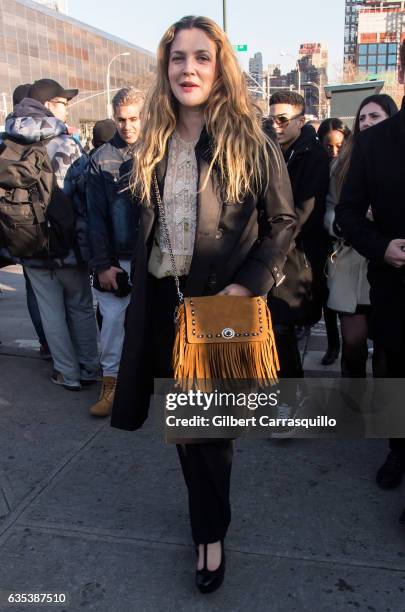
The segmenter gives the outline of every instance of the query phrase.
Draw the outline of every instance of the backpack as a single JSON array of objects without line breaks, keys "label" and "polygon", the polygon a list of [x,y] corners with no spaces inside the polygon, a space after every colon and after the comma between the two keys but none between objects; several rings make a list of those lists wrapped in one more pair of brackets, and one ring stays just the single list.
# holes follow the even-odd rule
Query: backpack
[{"label": "backpack", "polygon": [[65,257],[74,244],[75,215],[72,201],[57,185],[50,160],[43,142],[30,144],[21,143],[7,137],[0,144],[0,247],[5,246],[12,256],[27,258],[58,258]]}]

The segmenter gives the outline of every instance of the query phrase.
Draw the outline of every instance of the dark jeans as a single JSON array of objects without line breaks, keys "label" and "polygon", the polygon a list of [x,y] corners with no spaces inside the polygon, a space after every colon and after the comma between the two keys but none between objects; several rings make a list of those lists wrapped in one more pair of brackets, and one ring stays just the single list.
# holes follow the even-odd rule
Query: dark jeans
[{"label": "dark jeans", "polygon": [[27,305],[30,316],[32,322],[39,340],[40,344],[43,345],[47,343],[38,306],[37,300],[30,281],[28,277],[24,268],[23,269],[26,285],[26,295]]},{"label": "dark jeans", "polygon": [[[177,449],[184,477],[188,490],[190,518],[192,534],[195,544],[216,542],[225,538],[231,519],[230,494],[230,484],[233,450],[232,440],[203,440],[192,444],[178,444]],[[152,325],[151,350],[150,357],[155,378],[173,378],[171,360],[175,331],[174,322],[174,314],[177,303],[174,281],[171,277],[158,280],[150,275],[148,280],[151,309],[150,313]]]}]

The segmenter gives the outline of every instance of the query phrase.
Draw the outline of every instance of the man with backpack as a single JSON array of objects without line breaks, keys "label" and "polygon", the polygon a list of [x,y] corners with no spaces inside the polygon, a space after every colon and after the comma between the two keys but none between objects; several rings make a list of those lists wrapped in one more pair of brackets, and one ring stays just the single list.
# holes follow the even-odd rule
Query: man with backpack
[{"label": "man with backpack", "polygon": [[66,123],[68,101],[77,95],[77,90],[66,90],[52,79],[41,79],[31,86],[27,95],[6,120],[6,133],[0,146],[0,248],[0,253],[22,263],[34,290],[55,368],[51,381],[70,390],[76,390],[97,380],[98,368],[97,336],[88,268],[88,254],[85,188],[85,177],[87,169],[87,158],[80,146],[68,133]]}]

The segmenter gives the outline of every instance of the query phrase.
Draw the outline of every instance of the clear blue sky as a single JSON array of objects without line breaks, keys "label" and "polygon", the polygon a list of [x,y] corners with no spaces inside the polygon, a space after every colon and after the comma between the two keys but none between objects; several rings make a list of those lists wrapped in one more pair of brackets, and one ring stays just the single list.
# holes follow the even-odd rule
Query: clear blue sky
[{"label": "clear blue sky", "polygon": [[[247,67],[248,57],[257,51],[262,51],[265,68],[268,63],[281,63],[283,69],[293,68],[293,59],[286,57],[280,57],[280,49],[296,55],[300,42],[327,42],[329,49],[329,79],[334,80],[341,69],[343,49],[344,9],[344,0],[227,0],[228,14],[228,33],[233,44],[248,43],[248,53],[239,53],[243,66]],[[69,15],[154,52],[162,34],[169,25],[183,16],[193,14],[202,14],[212,18],[222,25],[222,0],[153,0],[117,0],[68,0]]]}]

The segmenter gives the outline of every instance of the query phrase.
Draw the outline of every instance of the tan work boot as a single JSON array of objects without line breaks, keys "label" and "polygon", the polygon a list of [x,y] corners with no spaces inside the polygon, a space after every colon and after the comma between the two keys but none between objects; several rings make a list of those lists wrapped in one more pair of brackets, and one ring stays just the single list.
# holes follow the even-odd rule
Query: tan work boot
[{"label": "tan work boot", "polygon": [[102,378],[102,386],[99,398],[95,404],[91,406],[90,410],[90,414],[94,416],[103,417],[108,416],[111,412],[114,398],[116,382],[116,378],[107,376]]}]

